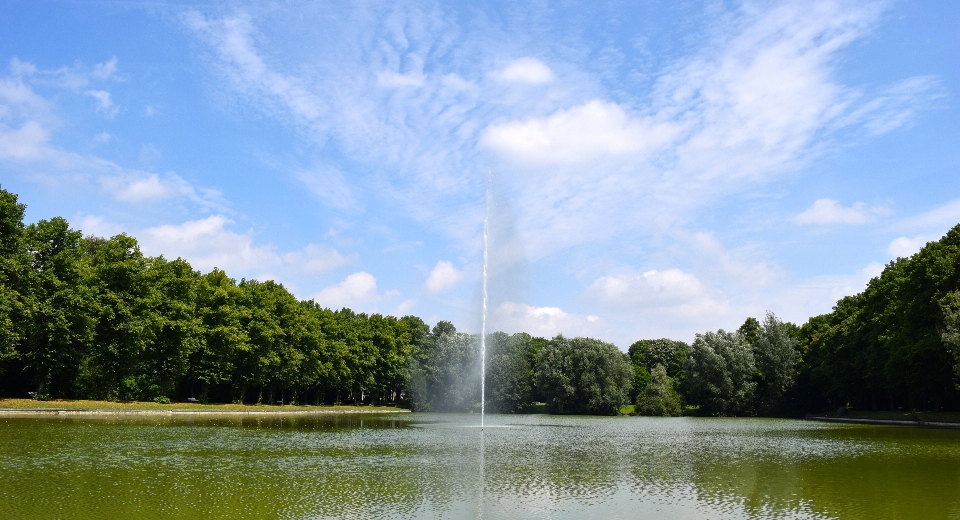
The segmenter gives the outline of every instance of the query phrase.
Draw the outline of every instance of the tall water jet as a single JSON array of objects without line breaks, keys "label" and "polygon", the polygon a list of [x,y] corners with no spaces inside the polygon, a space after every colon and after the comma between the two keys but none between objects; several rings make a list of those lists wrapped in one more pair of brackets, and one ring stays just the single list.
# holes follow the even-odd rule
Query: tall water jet
[{"label": "tall water jet", "polygon": [[485,215],[483,231],[483,259],[482,282],[482,309],[480,357],[481,355],[481,422],[481,431],[484,426],[485,404],[485,372],[487,325],[488,311],[488,271],[489,249],[489,227],[491,204],[491,182],[492,172],[488,171],[485,206]]}]

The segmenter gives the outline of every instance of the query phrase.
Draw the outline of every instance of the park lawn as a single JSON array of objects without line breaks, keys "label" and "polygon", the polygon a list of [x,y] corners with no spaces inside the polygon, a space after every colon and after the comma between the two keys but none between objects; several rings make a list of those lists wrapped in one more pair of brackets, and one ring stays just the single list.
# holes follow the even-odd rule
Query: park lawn
[{"label": "park lawn", "polygon": [[148,402],[125,401],[121,402],[85,400],[60,400],[40,401],[29,399],[0,399],[0,409],[53,409],[76,410],[193,410],[216,411],[331,411],[367,411],[371,410],[382,411],[394,410],[398,411],[408,411],[397,407],[381,406],[323,406],[301,405],[255,405],[233,404],[208,404],[179,402],[168,404],[160,404],[152,401]]}]

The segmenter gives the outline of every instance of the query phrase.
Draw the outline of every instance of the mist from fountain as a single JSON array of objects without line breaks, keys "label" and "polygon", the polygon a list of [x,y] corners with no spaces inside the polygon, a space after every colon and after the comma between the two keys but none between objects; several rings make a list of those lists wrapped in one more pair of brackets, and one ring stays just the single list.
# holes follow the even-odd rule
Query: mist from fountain
[{"label": "mist from fountain", "polygon": [[488,307],[488,278],[489,256],[489,232],[491,201],[491,184],[492,172],[488,172],[486,192],[485,209],[485,215],[483,231],[483,260],[482,283],[482,313],[480,342],[481,370],[481,404],[480,425],[482,430],[484,426],[485,406],[486,345],[487,333]]}]

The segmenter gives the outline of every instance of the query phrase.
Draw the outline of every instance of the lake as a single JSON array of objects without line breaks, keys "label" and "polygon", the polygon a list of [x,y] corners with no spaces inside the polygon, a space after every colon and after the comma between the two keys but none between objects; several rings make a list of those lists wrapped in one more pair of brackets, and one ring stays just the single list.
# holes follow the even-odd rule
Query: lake
[{"label": "lake", "polygon": [[960,518],[960,430],[841,424],[775,419],[522,416],[487,416],[487,427],[481,432],[478,415],[400,414],[248,417],[0,417],[0,518],[119,518],[486,518],[490,519],[743,518]]}]

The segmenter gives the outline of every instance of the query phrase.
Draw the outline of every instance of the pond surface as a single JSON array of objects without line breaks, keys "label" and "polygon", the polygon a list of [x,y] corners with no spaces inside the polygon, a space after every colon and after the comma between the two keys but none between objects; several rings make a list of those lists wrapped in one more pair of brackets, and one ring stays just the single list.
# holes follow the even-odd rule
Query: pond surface
[{"label": "pond surface", "polygon": [[280,417],[0,418],[0,518],[70,518],[103,520],[113,518],[486,518],[490,519],[745,518],[960,518],[960,431],[888,426],[852,425],[771,419],[609,418],[542,416],[488,416],[488,427],[481,432],[476,415],[399,414]]}]

